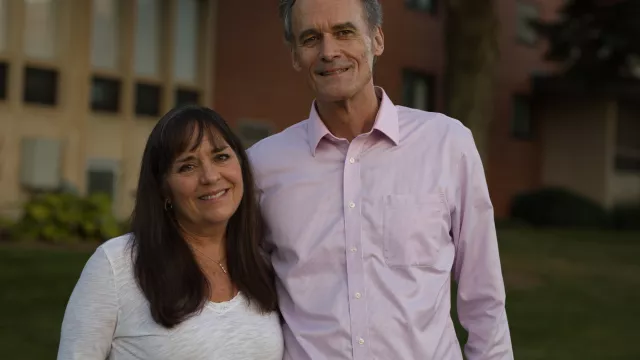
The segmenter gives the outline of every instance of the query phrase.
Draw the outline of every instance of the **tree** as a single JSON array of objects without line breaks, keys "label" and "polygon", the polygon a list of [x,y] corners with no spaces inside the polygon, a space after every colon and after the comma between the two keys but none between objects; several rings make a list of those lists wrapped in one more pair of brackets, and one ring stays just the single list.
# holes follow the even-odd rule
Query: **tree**
[{"label": "tree", "polygon": [[447,8],[446,36],[447,66],[447,82],[446,86],[447,110],[449,115],[461,121],[472,131],[479,151],[482,158],[486,159],[487,147],[490,124],[493,117],[494,100],[493,102],[495,70],[499,56],[498,38],[499,22],[495,5],[493,0],[447,0],[446,4]]},{"label": "tree", "polygon": [[541,36],[549,41],[549,48],[545,57],[549,60],[561,63],[564,67],[564,76],[576,79],[586,80],[592,83],[599,83],[624,78],[637,77],[640,66],[640,0],[569,0],[560,12],[561,18],[556,21],[532,23]]}]

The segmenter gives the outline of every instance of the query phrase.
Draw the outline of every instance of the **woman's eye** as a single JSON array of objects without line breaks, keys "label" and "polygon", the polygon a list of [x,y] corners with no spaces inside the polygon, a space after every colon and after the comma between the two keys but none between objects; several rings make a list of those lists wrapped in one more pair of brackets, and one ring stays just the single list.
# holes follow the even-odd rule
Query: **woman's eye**
[{"label": "woman's eye", "polygon": [[185,164],[180,167],[178,171],[180,172],[184,172],[192,170],[194,167],[193,165],[189,164]]},{"label": "woman's eye", "polygon": [[228,160],[232,157],[230,155],[222,153],[223,154],[219,154],[215,155],[215,160],[217,161],[221,161],[223,162]]}]

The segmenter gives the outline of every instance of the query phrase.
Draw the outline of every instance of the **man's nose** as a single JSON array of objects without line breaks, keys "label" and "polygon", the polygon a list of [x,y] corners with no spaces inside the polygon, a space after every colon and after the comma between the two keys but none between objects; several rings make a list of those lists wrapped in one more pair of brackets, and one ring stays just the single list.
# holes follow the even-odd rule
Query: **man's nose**
[{"label": "man's nose", "polygon": [[321,45],[321,57],[323,61],[329,62],[340,56],[340,48],[337,40],[330,36],[324,36]]}]

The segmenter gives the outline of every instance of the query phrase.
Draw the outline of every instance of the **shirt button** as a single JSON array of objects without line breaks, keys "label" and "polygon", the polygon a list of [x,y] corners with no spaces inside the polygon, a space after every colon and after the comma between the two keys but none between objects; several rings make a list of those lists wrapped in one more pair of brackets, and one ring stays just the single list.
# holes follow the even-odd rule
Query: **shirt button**
[{"label": "shirt button", "polygon": [[349,205],[350,208],[354,208],[355,207],[355,203],[354,202],[350,202]]},{"label": "shirt button", "polygon": [[352,252],[356,252],[357,250],[357,248],[355,247],[353,247],[349,250]]},{"label": "shirt button", "polygon": [[359,342],[360,345],[363,345],[365,341],[363,340],[365,339],[360,338],[358,342]]},{"label": "shirt button", "polygon": [[355,160],[352,156],[349,160],[349,161],[351,164],[355,163]]},{"label": "shirt button", "polygon": [[355,293],[355,297],[356,299],[360,299],[361,298],[361,294],[358,292],[359,293]]}]

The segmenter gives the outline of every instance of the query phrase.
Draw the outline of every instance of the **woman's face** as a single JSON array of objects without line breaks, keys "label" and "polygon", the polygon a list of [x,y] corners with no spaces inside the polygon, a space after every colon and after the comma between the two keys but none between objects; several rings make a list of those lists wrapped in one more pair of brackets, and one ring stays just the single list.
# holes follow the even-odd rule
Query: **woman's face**
[{"label": "woman's face", "polygon": [[212,227],[226,227],[229,220],[238,208],[243,196],[243,182],[241,165],[237,156],[222,137],[216,134],[212,137],[204,136],[200,145],[196,146],[197,133],[192,135],[192,142],[184,153],[178,155],[168,171],[166,178],[169,199],[177,220],[188,232],[205,234]]}]

